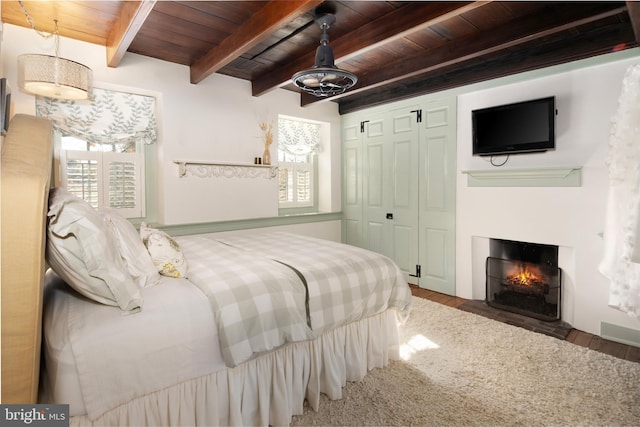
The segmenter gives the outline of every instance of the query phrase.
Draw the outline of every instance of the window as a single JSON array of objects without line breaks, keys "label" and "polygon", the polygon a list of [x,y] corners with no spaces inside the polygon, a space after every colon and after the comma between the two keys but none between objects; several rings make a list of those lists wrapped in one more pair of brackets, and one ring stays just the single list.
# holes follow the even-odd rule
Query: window
[{"label": "window", "polygon": [[147,146],[156,143],[155,97],[93,87],[93,96],[88,100],[64,100],[42,97],[36,97],[36,111],[39,116],[50,118],[57,135],[56,157],[59,167],[56,171],[56,184],[66,187],[70,192],[83,198],[96,208],[109,207],[118,211],[124,216],[130,218],[141,218],[145,216],[145,205],[144,154]]},{"label": "window", "polygon": [[279,205],[284,208],[289,207],[306,207],[313,206],[314,199],[313,194],[314,175],[313,172],[313,155],[293,155],[279,149],[278,155],[279,167]]},{"label": "window", "polygon": [[62,136],[60,147],[60,178],[57,184],[66,187],[69,192],[82,198],[96,208],[107,207],[117,210],[123,217],[145,217],[144,200],[144,156],[140,153],[143,149],[142,144],[101,144],[91,143],[75,137],[67,136]]},{"label": "window", "polygon": [[280,117],[278,125],[278,155],[279,177],[279,207],[284,208],[304,208],[313,207],[315,203],[314,188],[317,178],[314,162],[317,152],[320,146],[320,124],[289,118]]}]

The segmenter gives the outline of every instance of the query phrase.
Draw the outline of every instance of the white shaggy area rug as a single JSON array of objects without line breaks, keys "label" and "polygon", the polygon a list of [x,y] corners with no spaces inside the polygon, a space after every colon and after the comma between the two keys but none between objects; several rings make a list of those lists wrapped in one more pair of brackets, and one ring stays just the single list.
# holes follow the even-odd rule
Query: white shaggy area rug
[{"label": "white shaggy area rug", "polygon": [[403,361],[392,361],[388,367],[371,371],[362,382],[348,383],[340,400],[332,401],[323,396],[318,413],[305,407],[305,414],[292,418],[292,425],[355,426],[640,426],[640,364],[623,360],[544,335],[532,332],[413,296],[413,307],[410,319],[400,329]]}]

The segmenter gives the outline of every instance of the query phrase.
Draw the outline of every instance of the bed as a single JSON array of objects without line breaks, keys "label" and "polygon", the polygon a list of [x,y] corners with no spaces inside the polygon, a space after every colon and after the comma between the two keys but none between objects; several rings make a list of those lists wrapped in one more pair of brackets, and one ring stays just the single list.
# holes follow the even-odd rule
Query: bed
[{"label": "bed", "polygon": [[[213,234],[173,237],[143,223],[139,231],[112,211],[88,211],[83,202],[61,189],[49,189],[51,165],[51,128],[46,120],[18,114],[12,121],[2,152],[2,403],[69,403],[70,425],[289,425],[292,415],[301,414],[305,403],[317,411],[321,392],[336,400],[347,381],[360,381],[371,369],[381,368],[398,356],[398,323],[407,318],[412,295],[398,267],[386,257],[349,245],[287,233],[258,230],[249,233]],[[23,230],[35,230],[26,239]],[[32,186],[22,185],[27,176]]]}]

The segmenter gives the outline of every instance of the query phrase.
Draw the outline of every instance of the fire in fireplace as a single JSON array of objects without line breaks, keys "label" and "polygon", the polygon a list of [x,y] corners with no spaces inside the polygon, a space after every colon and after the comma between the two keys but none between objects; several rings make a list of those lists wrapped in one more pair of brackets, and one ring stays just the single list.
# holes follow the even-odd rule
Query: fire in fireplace
[{"label": "fire in fireplace", "polygon": [[537,265],[524,262],[519,263],[515,263],[512,269],[506,273],[506,277],[507,287],[517,292],[529,295],[544,295],[549,293],[549,286],[544,276]]},{"label": "fire in fireplace", "polygon": [[547,321],[553,321],[561,319],[561,272],[557,264],[557,246],[543,245],[521,242],[492,239],[490,249],[490,255],[487,259],[486,266],[486,300],[488,305]]}]

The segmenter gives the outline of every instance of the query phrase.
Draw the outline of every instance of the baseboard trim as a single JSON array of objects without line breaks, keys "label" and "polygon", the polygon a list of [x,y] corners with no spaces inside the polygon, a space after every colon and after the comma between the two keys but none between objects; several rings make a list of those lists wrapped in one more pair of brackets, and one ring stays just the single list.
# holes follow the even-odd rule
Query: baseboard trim
[{"label": "baseboard trim", "polygon": [[640,347],[640,330],[636,330],[604,322],[601,322],[601,336],[602,338],[628,345]]}]

